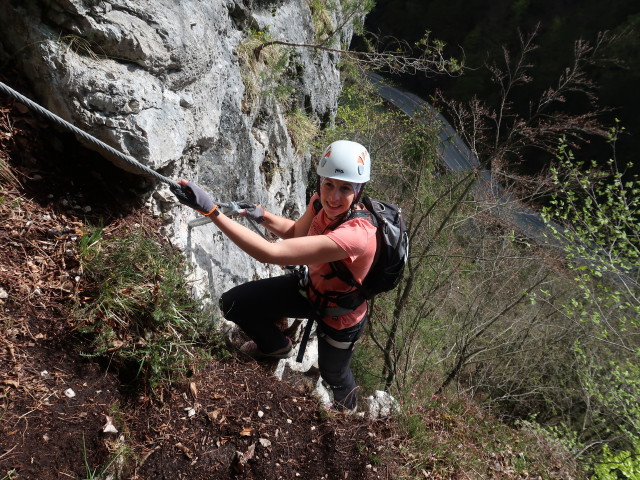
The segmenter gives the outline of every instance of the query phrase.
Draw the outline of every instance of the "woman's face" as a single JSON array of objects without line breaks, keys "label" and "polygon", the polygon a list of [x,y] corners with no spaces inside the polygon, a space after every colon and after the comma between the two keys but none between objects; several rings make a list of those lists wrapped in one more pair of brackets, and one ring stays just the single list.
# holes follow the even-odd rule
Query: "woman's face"
[{"label": "woman's face", "polygon": [[347,212],[355,198],[355,193],[352,185],[350,182],[329,178],[325,178],[320,185],[320,199],[323,207],[328,217],[333,219]]}]

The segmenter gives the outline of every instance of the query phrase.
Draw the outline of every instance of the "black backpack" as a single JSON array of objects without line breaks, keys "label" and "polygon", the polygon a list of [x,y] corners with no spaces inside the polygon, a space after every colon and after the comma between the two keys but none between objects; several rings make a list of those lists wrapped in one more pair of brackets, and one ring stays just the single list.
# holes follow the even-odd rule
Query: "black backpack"
[{"label": "black backpack", "polygon": [[393,204],[381,200],[365,197],[363,202],[367,211],[375,218],[377,225],[377,245],[376,254],[371,268],[364,280],[361,287],[363,295],[366,299],[371,299],[374,295],[392,290],[397,286],[401,279],[408,259],[409,247],[408,235],[401,208]]},{"label": "black backpack", "polygon": [[[401,280],[408,257],[409,245],[405,222],[400,208],[393,204],[370,197],[364,197],[362,201],[366,209],[357,211],[350,218],[358,217],[367,218],[377,229],[377,244],[376,253],[370,270],[361,284],[355,281],[352,274],[342,261],[331,262],[332,276],[336,276],[346,283],[356,288],[354,292],[337,296],[329,294],[329,300],[345,308],[355,308],[365,300],[371,299],[377,294],[389,291],[395,288]],[[315,207],[316,213],[320,210]]]}]

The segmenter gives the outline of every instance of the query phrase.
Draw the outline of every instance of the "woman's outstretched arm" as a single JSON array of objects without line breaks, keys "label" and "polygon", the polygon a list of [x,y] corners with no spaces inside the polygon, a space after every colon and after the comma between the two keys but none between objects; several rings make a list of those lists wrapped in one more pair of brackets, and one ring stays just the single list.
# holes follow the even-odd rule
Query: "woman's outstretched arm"
[{"label": "woman's outstretched arm", "polygon": [[248,228],[234,221],[220,212],[207,193],[196,185],[186,180],[179,180],[178,185],[180,190],[175,192],[181,202],[199,211],[210,218],[213,223],[232,241],[245,252],[260,262],[280,265],[311,264],[323,263],[340,260],[348,257],[347,253],[331,239],[324,235],[305,236],[313,217],[312,208],[308,208],[302,218],[291,227],[294,235],[304,232],[304,236],[295,236],[276,243],[271,243]]},{"label": "woman's outstretched arm", "polygon": [[331,239],[324,235],[305,236],[289,238],[275,243],[269,242],[256,233],[222,214],[210,217],[213,223],[232,241],[245,252],[260,262],[281,265],[310,264],[325,263],[344,259],[348,257],[347,253]]}]

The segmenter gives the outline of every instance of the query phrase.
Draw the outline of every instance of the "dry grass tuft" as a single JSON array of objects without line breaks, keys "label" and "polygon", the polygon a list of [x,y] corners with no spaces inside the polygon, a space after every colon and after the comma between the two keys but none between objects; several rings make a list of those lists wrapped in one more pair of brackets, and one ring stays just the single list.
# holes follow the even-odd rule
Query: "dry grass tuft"
[{"label": "dry grass tuft", "polygon": [[8,114],[9,110],[5,108],[0,108],[0,183],[4,184],[21,185],[10,166],[6,147],[13,140],[13,125]]},{"label": "dry grass tuft", "polygon": [[297,154],[304,152],[319,133],[320,128],[316,121],[315,123],[303,110],[295,109],[286,115],[287,127],[288,131]]}]

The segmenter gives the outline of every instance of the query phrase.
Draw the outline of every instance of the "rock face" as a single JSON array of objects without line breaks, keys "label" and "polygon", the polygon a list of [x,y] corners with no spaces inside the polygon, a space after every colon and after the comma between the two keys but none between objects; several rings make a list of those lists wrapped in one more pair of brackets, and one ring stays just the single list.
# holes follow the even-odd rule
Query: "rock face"
[{"label": "rock face", "polygon": [[[65,119],[117,149],[173,179],[190,178],[207,188],[219,202],[242,199],[259,202],[275,213],[295,216],[303,211],[310,158],[297,152],[287,128],[286,114],[297,109],[317,123],[329,120],[335,111],[340,85],[336,55],[307,49],[266,48],[258,62],[252,55],[251,41],[259,37],[299,43],[314,43],[312,12],[306,0],[277,1],[239,0],[54,0],[40,1],[6,0],[0,3],[0,18],[4,19],[0,35],[3,48],[19,59],[39,98],[34,99]],[[166,186],[159,186],[149,201],[155,213],[166,218],[168,233],[196,264],[200,293],[209,293],[213,299],[232,285],[277,271],[254,262],[209,225],[189,230],[185,224],[195,216],[190,209],[180,208]],[[342,23],[338,1],[325,11],[337,26]],[[351,31],[343,31],[333,37],[334,44],[349,43]]]}]

